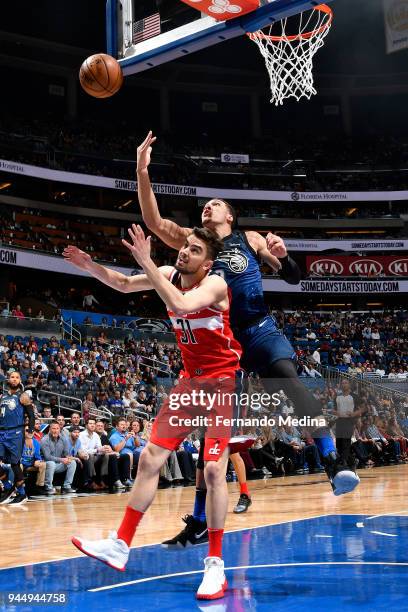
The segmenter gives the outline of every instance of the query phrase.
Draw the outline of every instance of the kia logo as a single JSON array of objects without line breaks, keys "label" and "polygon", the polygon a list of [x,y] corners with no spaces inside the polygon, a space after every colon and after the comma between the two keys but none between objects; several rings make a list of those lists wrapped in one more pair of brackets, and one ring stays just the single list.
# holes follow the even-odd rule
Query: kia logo
[{"label": "kia logo", "polygon": [[339,261],[328,259],[321,259],[313,262],[310,266],[310,271],[317,275],[340,275],[343,273],[344,267]]},{"label": "kia logo", "polygon": [[349,267],[350,273],[355,274],[362,276],[377,276],[383,272],[383,267],[381,263],[375,260],[365,258],[360,260],[357,260],[351,263]]},{"label": "kia logo", "polygon": [[389,271],[394,275],[404,276],[408,276],[408,259],[401,259],[393,261],[392,261],[389,266]]}]

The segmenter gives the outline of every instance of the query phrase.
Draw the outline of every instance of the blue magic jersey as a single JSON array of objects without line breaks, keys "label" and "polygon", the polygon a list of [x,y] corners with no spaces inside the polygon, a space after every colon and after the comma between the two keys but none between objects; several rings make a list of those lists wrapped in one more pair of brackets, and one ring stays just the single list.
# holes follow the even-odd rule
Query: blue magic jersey
[{"label": "blue magic jersey", "polygon": [[9,429],[22,427],[24,423],[25,408],[20,402],[18,394],[12,394],[6,393],[0,396],[0,429]]},{"label": "blue magic jersey", "polygon": [[255,252],[249,244],[244,232],[236,230],[223,239],[224,248],[215,261],[210,273],[215,273],[223,277],[230,288],[232,297],[230,311],[230,322],[232,328],[243,328],[252,321],[269,314],[264,299],[261,273],[259,266],[259,260]]}]

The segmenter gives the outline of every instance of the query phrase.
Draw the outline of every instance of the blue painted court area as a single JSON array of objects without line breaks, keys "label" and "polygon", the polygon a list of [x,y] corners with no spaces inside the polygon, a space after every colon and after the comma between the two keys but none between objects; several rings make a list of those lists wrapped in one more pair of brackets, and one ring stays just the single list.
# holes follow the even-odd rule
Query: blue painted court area
[{"label": "blue painted court area", "polygon": [[[119,612],[150,610],[173,611],[205,610],[215,612],[239,612],[260,610],[289,611],[329,610],[335,612],[342,610],[408,610],[408,515],[369,517],[358,515],[330,515],[225,534],[224,556],[230,588],[226,597],[215,602],[199,603],[195,600],[195,592],[201,580],[202,560],[207,550],[205,545],[181,552],[167,552],[157,545],[133,549],[126,573],[121,573],[86,557],[2,570],[0,574],[3,605],[7,591],[40,592],[66,592],[70,610],[108,610]],[[40,610],[43,606],[0,606],[4,610]],[[48,610],[65,610],[65,606],[47,606]],[[31,554],[28,540],[27,557]]]}]

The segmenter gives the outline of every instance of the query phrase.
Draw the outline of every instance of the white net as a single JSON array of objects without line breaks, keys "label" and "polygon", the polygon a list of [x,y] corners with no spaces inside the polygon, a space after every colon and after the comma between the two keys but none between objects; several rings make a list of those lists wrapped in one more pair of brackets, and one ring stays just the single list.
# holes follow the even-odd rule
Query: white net
[{"label": "white net", "polygon": [[[285,99],[293,97],[298,101],[303,97],[309,98],[317,93],[314,86],[313,69],[313,58],[316,53],[324,44],[324,40],[330,29],[333,15],[331,9],[325,5],[320,5],[309,11],[298,14],[299,26],[297,34],[288,34],[289,22],[287,18],[269,26],[267,32],[259,31],[252,33],[248,33],[249,38],[256,43],[264,59],[270,77],[271,97],[270,102],[277,106],[282,104]],[[290,22],[293,29],[293,17]]]}]

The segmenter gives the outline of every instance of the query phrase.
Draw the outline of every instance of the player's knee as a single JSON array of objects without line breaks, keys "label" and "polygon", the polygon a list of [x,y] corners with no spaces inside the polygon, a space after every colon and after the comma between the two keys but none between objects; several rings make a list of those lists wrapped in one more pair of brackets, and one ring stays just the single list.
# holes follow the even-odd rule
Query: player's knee
[{"label": "player's knee", "polygon": [[164,450],[152,444],[147,444],[141,453],[139,458],[138,469],[146,473],[155,473],[159,472],[166,459],[164,452]]},{"label": "player's knee", "polygon": [[221,466],[218,462],[214,461],[208,461],[205,466],[204,473],[205,479],[207,486],[213,486],[219,484],[223,478],[223,472]]}]

